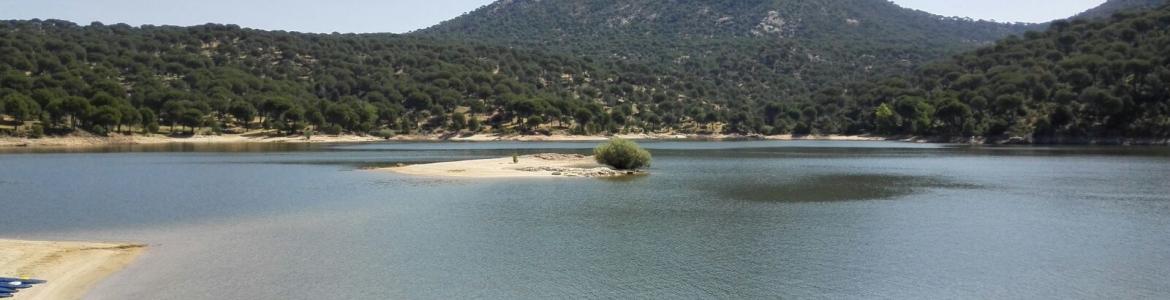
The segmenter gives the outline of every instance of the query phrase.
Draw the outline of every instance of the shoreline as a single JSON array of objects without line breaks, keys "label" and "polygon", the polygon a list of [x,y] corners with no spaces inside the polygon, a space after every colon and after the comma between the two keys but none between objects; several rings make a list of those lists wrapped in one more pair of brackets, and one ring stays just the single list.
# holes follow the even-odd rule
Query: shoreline
[{"label": "shoreline", "polygon": [[49,282],[19,291],[15,299],[33,300],[80,299],[99,282],[129,265],[146,250],[146,245],[132,244],[54,241],[35,241],[0,239],[0,276],[11,277],[27,276],[32,278],[46,280]]},{"label": "shoreline", "polygon": [[375,169],[377,171],[384,171],[413,176],[457,178],[584,178],[611,177],[646,174],[639,171],[620,171],[597,163],[592,155],[544,153],[529,155],[517,156],[515,161],[510,157],[443,162],[409,165],[402,165],[394,167]]},{"label": "shoreline", "polygon": [[183,144],[237,144],[260,143],[359,143],[381,141],[385,139],[369,136],[346,135],[328,136],[324,135],[314,136],[307,140],[302,136],[277,136],[273,137],[260,135],[250,134],[202,135],[184,137],[179,137],[156,135],[117,135],[106,137],[87,135],[56,136],[37,138],[0,137],[0,149],[9,148],[89,148],[109,146]]},{"label": "shoreline", "polygon": [[313,135],[309,140],[300,135],[284,136],[268,136],[253,134],[202,135],[183,137],[178,137],[159,135],[117,135],[106,137],[83,135],[55,136],[35,138],[0,137],[0,149],[15,148],[93,148],[111,146],[184,144],[274,144],[280,143],[293,144],[336,144],[369,143],[392,141],[409,142],[445,141],[458,142],[492,142],[503,141],[526,142],[591,142],[604,141],[614,137],[635,140],[676,141],[727,141],[731,140],[822,141],[878,141],[897,140],[883,137],[867,136],[826,135],[810,136],[775,135],[771,136],[740,135],[654,134],[622,134],[609,136],[597,135],[567,135],[563,134],[545,135],[514,135],[478,134],[461,136],[452,134],[442,135],[400,135],[386,138],[364,135]]}]

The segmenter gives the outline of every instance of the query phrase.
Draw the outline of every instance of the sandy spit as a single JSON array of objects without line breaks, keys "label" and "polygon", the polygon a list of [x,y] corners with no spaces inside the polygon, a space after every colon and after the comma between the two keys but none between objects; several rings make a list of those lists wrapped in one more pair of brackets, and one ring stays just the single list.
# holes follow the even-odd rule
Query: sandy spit
[{"label": "sandy spit", "polygon": [[46,280],[49,282],[19,291],[13,299],[22,300],[58,300],[81,299],[87,291],[101,280],[127,266],[145,250],[145,246],[136,244],[118,244],[75,242],[59,242],[8,240],[0,239],[0,277],[27,277]]},{"label": "sandy spit", "polygon": [[616,170],[596,163],[593,157],[575,154],[557,154],[548,153],[541,154],[518,156],[515,163],[511,157],[447,162],[401,166],[381,169],[387,171],[410,175],[436,177],[481,178],[541,178],[574,177],[584,178],[591,177],[605,177],[629,175],[634,175],[627,172]]}]

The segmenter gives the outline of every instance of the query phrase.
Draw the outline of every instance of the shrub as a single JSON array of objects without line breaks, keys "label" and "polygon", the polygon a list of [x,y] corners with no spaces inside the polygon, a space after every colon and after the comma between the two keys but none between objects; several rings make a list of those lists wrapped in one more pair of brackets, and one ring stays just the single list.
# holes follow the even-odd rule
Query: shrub
[{"label": "shrub", "polygon": [[343,129],[339,126],[335,124],[331,125],[329,125],[325,126],[320,129],[322,133],[330,135],[338,135],[342,133]]},{"label": "shrub", "polygon": [[44,127],[40,124],[32,124],[29,130],[29,137],[32,138],[40,138],[44,136]]},{"label": "shrub", "polygon": [[380,129],[370,134],[372,135],[380,138],[387,139],[391,138],[395,136],[395,132],[393,130],[389,129]]},{"label": "shrub", "polygon": [[108,136],[108,131],[104,126],[100,125],[95,125],[89,130],[94,134],[100,136]]},{"label": "shrub", "polygon": [[650,166],[651,160],[651,154],[632,141],[619,138],[613,138],[608,142],[598,146],[594,150],[595,159],[598,163],[605,164],[620,170],[633,170]]},{"label": "shrub", "polygon": [[225,129],[222,123],[220,122],[210,122],[209,127],[210,131],[215,135],[221,135],[224,133]]},{"label": "shrub", "polygon": [[803,122],[796,124],[792,131],[792,134],[796,136],[804,136],[811,135],[812,133],[812,128],[807,124]]},{"label": "shrub", "polygon": [[473,117],[468,122],[468,124],[467,129],[472,132],[476,133],[481,131],[482,127],[482,126],[481,122],[477,119]]}]

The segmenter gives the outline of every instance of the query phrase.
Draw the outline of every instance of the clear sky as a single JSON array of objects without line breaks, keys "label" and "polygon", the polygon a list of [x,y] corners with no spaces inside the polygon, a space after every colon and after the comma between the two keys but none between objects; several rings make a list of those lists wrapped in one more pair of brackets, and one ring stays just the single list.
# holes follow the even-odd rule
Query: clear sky
[{"label": "clear sky", "polygon": [[1007,22],[1045,22],[1057,19],[1070,17],[1106,2],[1105,0],[892,0],[902,6],[921,10],[945,16],[959,16]]},{"label": "clear sky", "polygon": [[[309,32],[405,32],[426,27],[457,16],[492,2],[492,0],[287,0],[283,1],[261,0],[0,0],[0,19],[62,19],[85,25],[95,20],[105,23],[187,25],[214,23],[236,24],[252,28]],[[900,5],[942,15],[1017,22],[1042,22],[1070,16],[1098,5],[1105,0],[893,0]]]}]

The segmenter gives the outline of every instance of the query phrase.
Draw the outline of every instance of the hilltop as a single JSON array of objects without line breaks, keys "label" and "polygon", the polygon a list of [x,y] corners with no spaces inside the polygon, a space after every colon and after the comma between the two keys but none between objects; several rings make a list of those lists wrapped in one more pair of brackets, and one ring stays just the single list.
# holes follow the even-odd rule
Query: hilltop
[{"label": "hilltop", "polygon": [[987,44],[1005,36],[1024,32],[1030,25],[1008,24],[944,17],[900,7],[890,2],[869,0],[799,1],[753,0],[741,1],[683,0],[662,1],[628,0],[553,1],[506,0],[496,2],[454,19],[413,34],[418,35],[482,41],[503,45],[544,50],[601,60],[614,60],[642,65],[657,72],[685,74],[697,81],[715,83],[714,89],[707,92],[734,102],[761,101],[806,97],[820,88],[838,86],[844,82],[866,80],[907,71],[919,64]]}]

